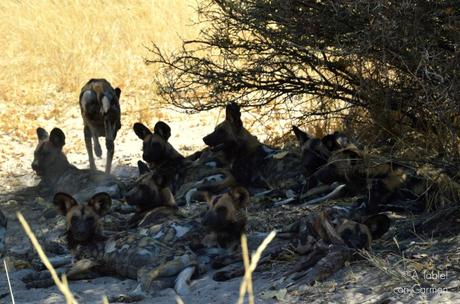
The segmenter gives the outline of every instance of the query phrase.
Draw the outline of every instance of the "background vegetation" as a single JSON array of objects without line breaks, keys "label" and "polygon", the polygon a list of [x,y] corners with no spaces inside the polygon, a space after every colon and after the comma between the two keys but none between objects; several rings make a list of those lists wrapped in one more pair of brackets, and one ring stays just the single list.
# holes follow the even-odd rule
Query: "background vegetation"
[{"label": "background vegetation", "polygon": [[317,120],[336,121],[331,129],[339,127],[365,144],[383,146],[394,155],[413,160],[445,160],[457,163],[459,156],[459,96],[460,88],[459,75],[460,53],[458,32],[460,28],[460,2],[448,0],[422,0],[392,1],[370,0],[333,0],[321,1],[299,0],[204,0],[200,2],[199,16],[204,28],[199,36],[184,42],[180,52],[171,52],[158,45],[152,49],[151,62],[159,65],[162,72],[157,80],[160,95],[170,104],[191,111],[201,111],[221,106],[229,101],[235,101],[249,108],[258,108],[262,113],[273,117],[273,112],[281,111],[293,121],[311,128]]},{"label": "background vegetation", "polygon": [[106,78],[114,85],[122,87],[124,120],[149,119],[145,115],[160,115],[149,108],[155,104],[156,97],[153,80],[154,67],[144,65],[144,58],[148,53],[146,48],[154,41],[166,49],[173,49],[180,46],[180,38],[194,37],[199,27],[193,26],[195,11],[193,7],[195,1],[179,0],[94,1],[86,0],[64,1],[51,0],[27,1],[4,0],[0,2],[0,69],[0,129],[3,134],[13,136],[22,140],[35,140],[35,129],[38,125],[49,126],[61,125],[73,117],[79,117],[78,96],[80,88],[89,78],[98,77]]}]

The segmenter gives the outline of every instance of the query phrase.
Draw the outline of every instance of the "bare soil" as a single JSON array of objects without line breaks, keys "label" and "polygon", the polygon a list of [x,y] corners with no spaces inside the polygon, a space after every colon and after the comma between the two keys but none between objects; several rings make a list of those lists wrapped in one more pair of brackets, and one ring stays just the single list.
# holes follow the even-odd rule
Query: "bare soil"
[{"label": "bare soil", "polygon": [[[263,263],[254,274],[254,289],[257,303],[460,303],[460,269],[458,265],[460,236],[447,233],[433,237],[411,233],[411,226],[417,219],[413,217],[392,215],[394,226],[381,240],[374,242],[372,250],[366,257],[351,262],[327,280],[310,286],[301,286],[288,290],[283,289],[283,275],[295,266],[300,257],[291,250],[288,240],[277,239],[278,244],[285,244],[285,253],[275,260]],[[3,133],[0,137],[0,206],[8,219],[7,244],[7,260],[16,303],[63,303],[63,298],[56,287],[41,289],[27,289],[20,279],[33,270],[21,259],[21,255],[31,251],[30,245],[16,218],[16,212],[21,211],[38,236],[47,240],[58,240],[63,229],[62,221],[45,217],[45,211],[49,209],[50,202],[41,198],[30,188],[39,182],[30,167],[35,143],[34,137],[27,141],[22,140],[11,134]],[[219,119],[219,112],[198,115],[172,114],[163,118],[171,125],[172,134],[171,143],[186,155],[204,147],[201,138],[211,130]],[[268,208],[274,197],[259,200],[249,211],[249,236],[268,232],[272,229],[281,229],[311,210],[288,206]],[[209,272],[193,281],[189,292],[181,298],[186,303],[237,303],[241,278],[235,278],[225,282],[217,282],[212,279],[213,272]],[[70,286],[80,303],[101,303],[104,295],[108,297],[131,291],[137,286],[136,281],[114,277],[101,277],[93,280],[72,281]],[[136,174],[135,164],[141,157],[141,142],[131,130],[131,122],[125,123],[116,141],[114,173],[122,178],[130,178]],[[79,113],[71,112],[66,120],[59,125],[67,135],[66,149],[69,160],[80,168],[86,168],[88,164]],[[138,303],[176,303],[176,294],[171,288],[151,295]],[[0,272],[0,303],[10,303],[5,274],[3,268]],[[41,121],[41,126],[51,129],[51,122]],[[97,161],[98,168],[103,168],[104,162],[104,158]],[[433,278],[436,273],[445,273],[445,278]],[[260,139],[264,139],[264,132],[258,132]],[[145,122],[153,127],[155,121]]]}]

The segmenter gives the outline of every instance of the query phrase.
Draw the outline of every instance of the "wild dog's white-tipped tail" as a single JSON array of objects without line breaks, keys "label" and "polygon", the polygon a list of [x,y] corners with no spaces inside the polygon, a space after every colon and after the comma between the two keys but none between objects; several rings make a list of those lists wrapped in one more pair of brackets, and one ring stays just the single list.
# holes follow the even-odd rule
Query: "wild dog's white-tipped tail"
[{"label": "wild dog's white-tipped tail", "polygon": [[190,286],[189,286],[191,279],[192,276],[195,271],[195,266],[190,266],[181,271],[177,277],[175,283],[175,285],[174,290],[175,288],[177,294],[179,295],[183,295],[187,294],[190,290]]}]

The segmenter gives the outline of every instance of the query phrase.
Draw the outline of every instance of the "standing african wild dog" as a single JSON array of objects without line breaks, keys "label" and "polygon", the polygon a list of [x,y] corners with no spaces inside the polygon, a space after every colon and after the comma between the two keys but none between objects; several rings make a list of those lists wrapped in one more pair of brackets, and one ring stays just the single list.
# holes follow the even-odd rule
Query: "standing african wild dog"
[{"label": "standing african wild dog", "polygon": [[32,168],[41,179],[40,185],[42,189],[53,194],[57,192],[67,192],[77,196],[80,199],[84,200],[94,193],[103,191],[108,192],[115,198],[121,197],[124,186],[113,176],[99,171],[93,172],[90,170],[81,170],[70,163],[62,150],[65,143],[65,134],[60,128],[54,128],[50,134],[42,128],[37,128],[38,143],[34,152],[34,158],[32,164]]},{"label": "standing african wild dog", "polygon": [[84,135],[87,152],[89,157],[90,167],[94,171],[96,168],[93,154],[93,150],[92,144],[94,144],[94,151],[97,157],[101,157],[102,151],[98,137],[105,137],[107,153],[105,172],[110,173],[111,169],[111,165],[114,153],[114,141],[118,131],[121,127],[120,117],[121,113],[119,100],[121,91],[118,87],[114,89],[108,81],[104,79],[91,79],[82,87],[79,99],[80,108],[84,123]]},{"label": "standing african wild dog", "polygon": [[257,138],[244,128],[241,118],[240,107],[235,103],[229,103],[226,107],[226,116],[224,121],[217,125],[214,131],[203,138],[204,143],[209,146],[212,151],[223,153],[230,165],[231,171],[238,183],[244,186],[267,188],[298,188],[303,181],[300,158],[293,153],[285,153],[267,146],[259,142]]}]

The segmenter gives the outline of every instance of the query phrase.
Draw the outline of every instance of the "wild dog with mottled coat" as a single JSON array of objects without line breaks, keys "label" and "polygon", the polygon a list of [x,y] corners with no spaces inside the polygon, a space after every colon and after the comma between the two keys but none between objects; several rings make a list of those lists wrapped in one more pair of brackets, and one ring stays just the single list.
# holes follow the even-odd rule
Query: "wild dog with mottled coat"
[{"label": "wild dog with mottled coat", "polygon": [[32,164],[32,168],[41,179],[39,186],[45,193],[52,194],[59,192],[66,192],[75,195],[79,199],[84,200],[88,198],[95,192],[105,191],[115,198],[120,198],[124,190],[124,185],[113,176],[98,171],[84,170],[79,169],[70,163],[63,151],[66,139],[63,131],[58,128],[54,128],[49,134],[44,128],[37,128],[38,143],[34,152],[34,158]]},{"label": "wild dog with mottled coat", "polygon": [[[130,226],[149,226],[169,218],[175,217],[177,212],[177,206],[173,195],[169,187],[165,177],[157,173],[151,171],[146,164],[141,161],[138,161],[139,176],[134,183],[129,191],[125,195],[125,199],[128,204],[137,208],[137,212],[130,220]],[[154,212],[149,212],[155,210]]]},{"label": "wild dog with mottled coat", "polygon": [[[422,196],[423,190],[423,182],[415,173],[400,165],[393,162],[386,161],[365,153],[347,140],[345,136],[339,133],[332,134],[320,139],[312,138],[295,126],[293,130],[301,146],[302,152],[302,161],[309,187],[315,187],[318,183],[329,184],[336,182],[345,183],[352,194],[365,194],[369,197],[366,206],[369,213],[374,213],[391,200],[409,196],[415,199]],[[407,186],[413,190],[406,191]]]},{"label": "wild dog with mottled coat", "polygon": [[94,146],[94,151],[97,157],[101,157],[102,151],[98,137],[105,137],[105,141],[107,150],[107,156],[105,170],[106,173],[110,173],[114,152],[114,142],[118,131],[121,127],[121,113],[119,100],[121,91],[118,87],[114,89],[108,81],[104,79],[90,79],[82,88],[80,93],[79,102],[84,124],[84,134],[85,142],[90,164],[90,169],[96,170],[96,167],[93,154],[93,144]]},{"label": "wild dog with mottled coat", "polygon": [[369,249],[372,241],[378,239],[390,229],[390,220],[387,215],[383,214],[367,215],[362,215],[357,212],[340,207],[329,207],[322,211],[309,214],[304,219],[303,228],[299,237],[305,241],[308,237],[312,237],[317,240],[321,240],[329,244],[344,244],[353,249]]},{"label": "wild dog with mottled coat", "polygon": [[203,224],[213,235],[220,246],[225,247],[231,246],[234,243],[239,243],[241,235],[246,232],[247,217],[246,210],[250,202],[250,194],[244,187],[233,187],[227,192],[221,195],[208,195],[208,210],[203,219]]},{"label": "wild dog with mottled coat", "polygon": [[231,171],[238,183],[246,187],[267,188],[298,188],[303,181],[302,168],[299,156],[293,153],[285,151],[280,151],[269,147],[263,144],[244,127],[241,118],[240,107],[235,103],[231,103],[226,106],[226,115],[225,120],[215,127],[214,131],[203,138],[204,143],[210,147],[211,151],[218,152],[222,152],[230,165]]},{"label": "wild dog with mottled coat", "polygon": [[191,197],[204,191],[210,191],[216,193],[221,192],[230,187],[235,185],[235,180],[229,170],[224,167],[220,168],[216,166],[214,161],[209,160],[204,162],[200,156],[195,160],[191,160],[181,155],[168,141],[171,134],[171,128],[165,123],[161,121],[156,123],[153,132],[141,123],[135,123],[133,127],[135,133],[143,142],[143,159],[148,163],[150,168],[157,174],[166,178],[171,189],[174,194],[178,203],[183,203],[184,200],[189,201]]},{"label": "wild dog with mottled coat", "polygon": [[[67,245],[76,261],[66,273],[68,279],[92,278],[100,274],[116,275],[136,280],[140,283],[143,290],[152,291],[175,286],[180,294],[195,270],[198,263],[194,254],[182,246],[171,246],[154,238],[155,232],[142,234],[135,231],[125,231],[106,236],[101,225],[101,219],[109,210],[111,206],[111,197],[105,193],[97,193],[84,203],[78,203],[72,196],[65,193],[57,193],[54,197],[53,203],[65,218]],[[39,274],[27,278],[28,286],[39,286],[43,276]]]}]

